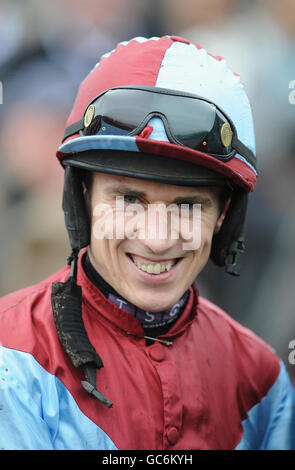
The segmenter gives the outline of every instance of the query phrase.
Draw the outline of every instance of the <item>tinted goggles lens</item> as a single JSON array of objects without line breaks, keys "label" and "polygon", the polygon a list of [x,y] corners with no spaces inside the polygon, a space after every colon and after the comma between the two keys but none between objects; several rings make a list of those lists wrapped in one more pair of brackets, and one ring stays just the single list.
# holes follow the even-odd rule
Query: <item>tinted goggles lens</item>
[{"label": "tinted goggles lens", "polygon": [[233,131],[228,120],[214,105],[203,100],[183,95],[176,95],[165,92],[160,93],[148,90],[121,88],[109,91],[98,98],[87,108],[84,118],[85,130],[83,135],[96,134],[101,135],[124,134],[134,135],[139,134],[153,116],[159,116],[163,120],[169,140],[175,143],[212,154],[226,156],[232,152],[231,143]]},{"label": "tinted goggles lens", "polygon": [[96,97],[88,106],[81,121],[77,122],[67,128],[64,139],[78,132],[82,135],[139,135],[152,117],[157,116],[161,118],[164,124],[167,135],[170,142],[209,154],[223,161],[227,161],[234,157],[237,151],[253,164],[255,162],[255,158],[251,151],[238,140],[236,130],[230,119],[214,104],[196,95],[165,89],[140,86],[125,86],[111,89]]}]

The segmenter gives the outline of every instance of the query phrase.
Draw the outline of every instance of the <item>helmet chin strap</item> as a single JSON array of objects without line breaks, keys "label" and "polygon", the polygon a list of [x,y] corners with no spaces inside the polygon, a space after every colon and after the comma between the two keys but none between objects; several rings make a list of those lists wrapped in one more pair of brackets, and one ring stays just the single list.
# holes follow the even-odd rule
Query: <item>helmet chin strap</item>
[{"label": "helmet chin strap", "polygon": [[212,247],[210,256],[212,260],[216,265],[225,267],[225,271],[229,274],[236,276],[240,275],[239,267],[240,255],[245,251],[244,228],[248,204],[249,194],[237,189],[232,193],[232,197],[225,218],[219,231],[213,236]]},{"label": "helmet chin strap", "polygon": [[225,264],[225,271],[230,274],[237,276],[241,275],[240,274],[238,270],[238,263],[240,254],[244,253],[245,249],[245,244],[244,237],[242,236],[238,238],[238,239],[233,241],[230,247],[228,256],[226,257]]},{"label": "helmet chin strap", "polygon": [[[83,368],[86,380],[81,381],[82,388],[108,407],[112,407],[112,402],[101,393],[96,387],[96,370],[102,368],[103,364],[102,360],[95,350],[88,337],[82,318],[82,289],[77,283],[77,269],[78,257],[80,249],[88,245],[89,235],[89,227],[85,218],[87,213],[86,209],[83,207],[84,201],[81,181],[77,173],[70,167],[66,167],[63,205],[72,251],[67,261],[71,266],[70,275],[66,282],[58,282],[52,284],[51,300],[54,319],[59,339],[65,351],[76,368],[81,367]],[[85,230],[87,224],[87,230]]]}]

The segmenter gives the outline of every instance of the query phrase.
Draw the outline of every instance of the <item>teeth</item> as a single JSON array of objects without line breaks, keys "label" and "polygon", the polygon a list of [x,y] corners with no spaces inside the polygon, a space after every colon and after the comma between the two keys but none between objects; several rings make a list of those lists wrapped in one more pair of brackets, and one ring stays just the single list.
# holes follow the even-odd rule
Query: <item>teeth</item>
[{"label": "teeth", "polygon": [[170,271],[174,263],[168,262],[170,263],[164,264],[159,263],[153,264],[145,264],[138,262],[140,261],[133,260],[137,267],[142,270],[151,274],[159,274],[164,272],[165,271]]},{"label": "teeth", "polygon": [[151,274],[152,273],[154,273],[154,268],[150,263],[147,267],[147,272]]}]

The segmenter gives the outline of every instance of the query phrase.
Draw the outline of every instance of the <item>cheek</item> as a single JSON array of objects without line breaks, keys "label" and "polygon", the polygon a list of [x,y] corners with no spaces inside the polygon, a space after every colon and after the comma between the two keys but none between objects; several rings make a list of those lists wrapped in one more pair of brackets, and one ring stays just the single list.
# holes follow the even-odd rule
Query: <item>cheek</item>
[{"label": "cheek", "polygon": [[113,208],[109,205],[105,203],[98,203],[93,206],[92,211],[92,221],[91,225],[92,229],[91,237],[97,241],[102,240],[113,240],[115,237],[115,227],[113,213]]},{"label": "cheek", "polygon": [[110,240],[122,240],[126,238],[131,238],[136,227],[144,216],[142,218],[142,211],[144,215],[144,212],[140,206],[141,211],[138,215],[138,211],[132,212],[125,210],[125,206],[120,201],[115,204],[111,204],[104,202],[100,202],[94,205],[92,209],[92,236],[99,240],[105,239]]},{"label": "cheek", "polygon": [[199,251],[207,255],[210,252],[212,240],[214,233],[216,225],[218,215],[214,213],[212,214],[206,214],[202,215],[202,220],[200,226],[201,230],[200,231],[200,236]]},{"label": "cheek", "polygon": [[204,220],[202,223],[202,240],[203,238],[205,242],[211,241],[212,238],[214,233],[216,223],[215,219],[214,221],[210,219],[211,220]]},{"label": "cheek", "polygon": [[99,273],[115,290],[119,291],[122,285],[126,280],[126,268],[123,257],[126,256],[121,248],[120,241],[112,240],[97,240],[94,238],[91,239],[90,250],[92,259],[95,268]]},{"label": "cheek", "polygon": [[183,245],[184,250],[198,251],[202,251],[205,246],[210,245],[215,230],[218,217],[218,213],[215,207],[209,210],[204,210],[198,206],[189,216],[184,216],[180,217],[180,236],[183,241],[186,241]]},{"label": "cheek", "polygon": [[219,213],[217,207],[216,207],[207,212],[202,215],[202,228],[204,232],[204,234],[211,239],[214,233],[219,216]]}]

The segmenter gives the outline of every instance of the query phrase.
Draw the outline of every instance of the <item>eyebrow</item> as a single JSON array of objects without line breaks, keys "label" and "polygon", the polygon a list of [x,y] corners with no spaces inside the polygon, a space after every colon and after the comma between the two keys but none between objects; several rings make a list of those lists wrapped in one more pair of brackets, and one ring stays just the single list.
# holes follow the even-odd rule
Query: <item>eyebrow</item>
[{"label": "eyebrow", "polygon": [[208,206],[208,207],[212,205],[212,200],[209,198],[203,197],[199,195],[194,195],[196,196],[192,196],[180,197],[176,198],[173,202],[176,204],[200,204]]},{"label": "eyebrow", "polygon": [[[105,193],[109,195],[124,195],[128,194],[137,197],[141,197],[146,198],[147,196],[145,192],[141,191],[125,185],[115,186],[111,186],[105,189]],[[177,204],[200,204],[208,206],[208,207],[212,206],[212,201],[210,198],[199,195],[189,195],[183,196],[176,197],[172,203]]]},{"label": "eyebrow", "polygon": [[142,192],[144,191],[135,190],[135,189],[128,186],[111,186],[105,189],[105,193],[109,195],[124,195],[128,194],[139,197],[146,197],[146,193]]}]

